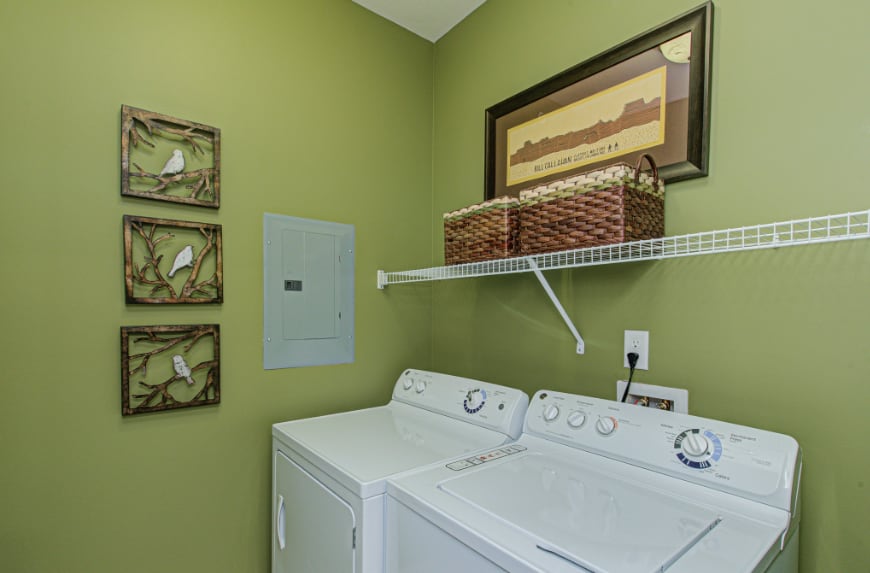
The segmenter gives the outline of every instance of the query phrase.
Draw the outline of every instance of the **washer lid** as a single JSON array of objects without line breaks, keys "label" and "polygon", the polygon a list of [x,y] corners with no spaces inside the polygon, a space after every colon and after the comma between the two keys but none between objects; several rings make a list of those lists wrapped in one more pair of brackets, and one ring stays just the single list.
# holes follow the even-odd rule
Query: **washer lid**
[{"label": "washer lid", "polygon": [[498,432],[398,402],[393,401],[384,406],[280,423],[273,426],[273,436],[290,450],[285,452],[292,456],[294,452],[362,498],[385,492],[385,479],[395,474],[482,449],[495,447],[504,443],[508,437]]},{"label": "washer lid", "polygon": [[[595,573],[646,572],[666,570],[720,525],[723,519],[721,512],[714,507],[693,503],[675,492],[650,487],[613,473],[606,473],[552,456],[531,453],[439,483],[439,489],[521,530],[541,551],[555,555]],[[522,492],[522,495],[506,495],[507,492]]]}]

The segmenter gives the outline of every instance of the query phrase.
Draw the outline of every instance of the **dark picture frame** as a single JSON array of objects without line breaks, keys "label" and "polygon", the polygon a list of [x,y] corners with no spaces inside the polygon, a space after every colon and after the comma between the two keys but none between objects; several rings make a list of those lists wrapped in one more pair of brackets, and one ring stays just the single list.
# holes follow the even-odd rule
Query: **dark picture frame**
[{"label": "dark picture frame", "polygon": [[121,116],[121,195],[216,209],[220,207],[221,132],[219,128],[122,104]]},{"label": "dark picture frame", "polygon": [[223,303],[222,226],[218,224],[123,215],[123,229],[126,302],[136,304],[186,304]]},{"label": "dark picture frame", "polygon": [[579,64],[486,109],[485,116],[485,200],[504,195],[518,196],[520,191],[616,162],[634,164],[643,153],[652,155],[658,164],[660,177],[668,183],[704,176],[708,174],[712,25],[713,3],[708,2],[690,11]]},{"label": "dark picture frame", "polygon": [[215,404],[220,404],[220,326],[216,324],[187,325],[121,326],[121,411],[123,416]]}]

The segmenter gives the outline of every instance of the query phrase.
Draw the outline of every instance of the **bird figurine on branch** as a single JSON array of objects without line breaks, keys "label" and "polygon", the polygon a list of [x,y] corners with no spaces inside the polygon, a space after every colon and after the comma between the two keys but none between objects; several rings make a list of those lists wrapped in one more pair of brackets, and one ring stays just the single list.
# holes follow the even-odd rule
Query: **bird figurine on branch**
[{"label": "bird figurine on branch", "polygon": [[193,385],[194,381],[191,375],[191,369],[182,355],[175,355],[172,357],[174,370],[176,372],[177,378],[185,378],[188,384],[189,385]]},{"label": "bird figurine on branch", "polygon": [[192,246],[187,244],[176,256],[171,269],[168,273],[168,275],[171,279],[179,269],[186,267],[192,267],[194,255]]},{"label": "bird figurine on branch", "polygon": [[170,175],[175,175],[184,171],[185,164],[184,155],[180,149],[174,149],[170,157],[165,164],[159,175],[161,176]]}]

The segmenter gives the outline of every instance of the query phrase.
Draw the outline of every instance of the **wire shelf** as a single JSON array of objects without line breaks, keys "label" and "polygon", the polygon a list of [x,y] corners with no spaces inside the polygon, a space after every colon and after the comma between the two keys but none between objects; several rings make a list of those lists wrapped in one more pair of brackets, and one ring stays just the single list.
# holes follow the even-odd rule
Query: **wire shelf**
[{"label": "wire shelf", "polygon": [[610,245],[466,264],[393,272],[378,271],[378,289],[393,284],[433,281],[530,272],[537,270],[552,270],[628,262],[763,249],[870,238],[870,210],[840,214],[675,236]]}]

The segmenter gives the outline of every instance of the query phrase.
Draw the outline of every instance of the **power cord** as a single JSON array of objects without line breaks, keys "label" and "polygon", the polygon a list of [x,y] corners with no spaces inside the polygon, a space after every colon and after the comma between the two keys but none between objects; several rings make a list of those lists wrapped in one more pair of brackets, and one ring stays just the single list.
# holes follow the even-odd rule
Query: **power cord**
[{"label": "power cord", "polygon": [[629,377],[622,397],[621,402],[626,402],[636,365],[640,356],[637,353],[631,352],[626,355],[629,364],[630,370]]}]

